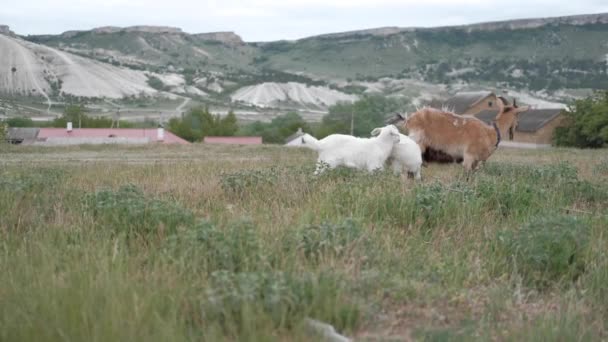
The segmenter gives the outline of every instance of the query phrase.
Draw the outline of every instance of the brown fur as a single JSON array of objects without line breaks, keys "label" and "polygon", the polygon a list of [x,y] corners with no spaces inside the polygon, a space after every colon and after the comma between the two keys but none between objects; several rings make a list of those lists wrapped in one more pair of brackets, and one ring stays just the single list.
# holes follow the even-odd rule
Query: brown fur
[{"label": "brown fur", "polygon": [[[477,167],[478,163],[487,160],[496,148],[498,137],[493,126],[488,125],[473,116],[463,116],[452,113],[431,108],[423,108],[407,117],[403,125],[407,130],[411,138],[415,140],[420,146],[424,155],[430,149],[428,156],[439,156],[445,160],[445,153],[457,160],[462,158],[466,171],[472,171]],[[500,131],[502,137],[506,137],[507,133],[515,128],[517,123],[517,114],[528,109],[527,107],[519,108],[508,104],[502,97],[499,102],[500,111],[495,120],[496,124]]]}]

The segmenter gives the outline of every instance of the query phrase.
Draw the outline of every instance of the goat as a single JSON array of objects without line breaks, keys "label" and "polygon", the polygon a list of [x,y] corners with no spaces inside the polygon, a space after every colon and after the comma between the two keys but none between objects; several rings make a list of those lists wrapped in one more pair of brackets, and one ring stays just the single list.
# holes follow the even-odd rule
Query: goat
[{"label": "goat", "polygon": [[394,146],[390,156],[390,164],[395,175],[399,175],[405,170],[409,175],[413,175],[416,180],[421,180],[422,153],[420,148],[416,142],[406,135],[400,133],[400,141]]},{"label": "goat", "polygon": [[411,138],[418,143],[423,154],[429,149],[442,152],[455,159],[462,158],[465,170],[470,171],[475,170],[480,162],[485,162],[497,148],[503,134],[508,132],[510,141],[513,139],[513,132],[517,124],[518,114],[527,111],[529,107],[517,107],[515,100],[512,106],[504,98],[500,97],[499,106],[500,111],[493,121],[491,126],[472,116],[465,116],[427,107],[419,110],[405,117],[398,114],[392,122],[402,121],[404,128],[408,131]]},{"label": "goat", "polygon": [[325,166],[331,169],[341,166],[366,170],[370,172],[377,170],[383,170],[384,164],[391,154],[394,145],[400,141],[400,137],[399,130],[393,125],[389,125],[384,127],[375,129],[371,132],[377,137],[367,138],[359,138],[347,135],[335,134],[325,137],[324,139],[318,140],[310,136],[302,136],[302,145],[318,152],[317,166],[314,174],[317,175],[323,171]]}]

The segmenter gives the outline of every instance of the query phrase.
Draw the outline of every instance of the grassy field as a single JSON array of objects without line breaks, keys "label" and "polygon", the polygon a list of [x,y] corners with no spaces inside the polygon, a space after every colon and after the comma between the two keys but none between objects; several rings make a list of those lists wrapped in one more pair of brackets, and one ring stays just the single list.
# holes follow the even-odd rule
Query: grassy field
[{"label": "grassy field", "polygon": [[422,183],[384,173],[369,175],[342,169],[314,178],[314,153],[278,147],[226,147],[194,145],[187,147],[90,147],[50,148],[4,147],[0,153],[0,341],[177,341],[188,340],[301,341],[320,340],[305,326],[306,317],[332,324],[339,332],[356,340],[426,340],[571,341],[604,340],[608,338],[608,151],[553,150],[547,151],[501,150],[468,182],[457,165],[432,165],[424,170]]}]

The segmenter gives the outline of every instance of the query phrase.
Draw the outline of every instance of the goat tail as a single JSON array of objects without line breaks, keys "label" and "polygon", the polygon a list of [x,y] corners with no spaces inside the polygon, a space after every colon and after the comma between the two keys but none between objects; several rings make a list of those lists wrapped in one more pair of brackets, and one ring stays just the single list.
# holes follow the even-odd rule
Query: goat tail
[{"label": "goat tail", "polygon": [[303,135],[301,138],[302,146],[307,147],[311,149],[316,151],[320,150],[319,141],[319,140],[309,135]]}]

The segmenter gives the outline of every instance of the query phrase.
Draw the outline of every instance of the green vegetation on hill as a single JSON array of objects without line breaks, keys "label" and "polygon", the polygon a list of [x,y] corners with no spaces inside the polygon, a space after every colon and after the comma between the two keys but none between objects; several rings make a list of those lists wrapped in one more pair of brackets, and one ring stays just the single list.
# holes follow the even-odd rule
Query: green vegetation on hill
[{"label": "green vegetation on hill", "polygon": [[[73,49],[102,61],[128,65],[120,56],[112,57],[112,51],[135,58],[141,66],[153,71],[176,70],[191,78],[210,72],[221,72],[224,78],[241,85],[270,81],[277,82],[294,81],[310,84],[323,83],[304,75],[314,75],[327,81],[334,78],[368,80],[375,80],[384,76],[422,79],[431,82],[449,83],[460,81],[491,84],[534,90],[546,89],[550,90],[587,88],[600,89],[607,87],[608,24],[590,23],[582,25],[554,24],[533,28],[506,29],[500,28],[491,30],[459,28],[421,29],[382,36],[360,33],[331,36],[312,37],[293,42],[250,43],[236,44],[204,40],[189,34],[128,32],[108,33],[82,32],[70,37],[60,36],[31,36],[26,39],[53,46]],[[294,72],[304,73],[295,77]]]},{"label": "green vegetation on hill", "polygon": [[569,111],[564,112],[566,119],[563,127],[558,127],[554,134],[554,141],[557,146],[570,146],[582,148],[600,148],[608,144],[608,90],[604,90],[584,99],[574,101]]},{"label": "green vegetation on hill", "polygon": [[191,142],[200,142],[206,136],[234,136],[238,130],[238,126],[237,119],[234,112],[230,111],[223,119],[219,114],[212,114],[207,107],[196,107],[191,109],[181,118],[173,118],[169,120],[168,129],[178,136]]}]

